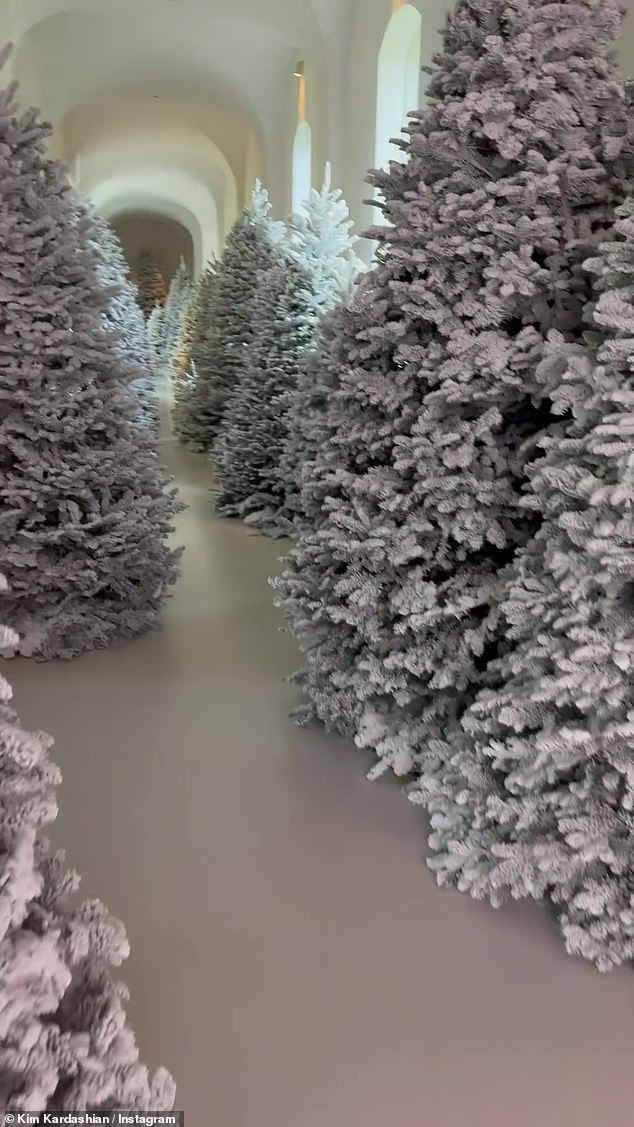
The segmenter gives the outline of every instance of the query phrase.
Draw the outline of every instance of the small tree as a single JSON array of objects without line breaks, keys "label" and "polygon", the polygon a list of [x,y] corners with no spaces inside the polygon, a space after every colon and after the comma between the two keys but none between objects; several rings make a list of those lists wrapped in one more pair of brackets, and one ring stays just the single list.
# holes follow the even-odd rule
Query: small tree
[{"label": "small tree", "polygon": [[260,272],[266,270],[271,261],[273,247],[282,237],[284,226],[271,220],[268,195],[258,180],[253,193],[251,209],[242,212],[228,236],[215,287],[213,321],[198,356],[194,358],[196,373],[195,392],[190,399],[191,415],[181,420],[181,431],[196,435],[190,440],[199,450],[210,451],[217,435],[227,402],[240,381],[251,343],[253,304]]},{"label": "small tree", "polygon": [[81,206],[94,229],[92,240],[97,254],[97,272],[99,281],[108,295],[108,303],[104,317],[104,326],[114,337],[117,349],[123,362],[130,367],[130,387],[138,402],[137,420],[149,427],[155,436],[159,432],[159,405],[144,316],[137,299],[137,290],[127,279],[127,269],[121,245],[115,233],[108,223],[92,209]]},{"label": "small tree", "polygon": [[146,320],[156,305],[163,305],[167,295],[167,291],[164,279],[157,266],[152,255],[149,251],[143,251],[140,257],[137,273],[137,287],[139,295],[139,301]]},{"label": "small tree", "polygon": [[[26,733],[10,705],[11,687],[0,676],[0,780],[3,798],[0,813],[0,955],[3,971],[0,986],[0,1105],[5,1112],[94,1111],[122,1108],[132,1111],[168,1110],[173,1106],[174,1084],[162,1068],[152,1080],[139,1060],[134,1036],[126,1022],[124,1005],[126,990],[111,978],[111,968],[120,964],[129,953],[124,929],[98,901],[71,904],[80,881],[65,868],[63,854],[51,855],[41,829],[57,816],[56,790],[62,776],[47,756],[53,741],[43,733]],[[0,626],[0,647],[14,649],[19,644],[11,631]],[[0,577],[0,590],[7,585]]]},{"label": "small tree", "polygon": [[444,46],[428,89],[428,109],[412,114],[403,149],[406,161],[372,177],[383,193],[386,224],[371,232],[379,243],[376,267],[362,279],[326,361],[337,374],[329,399],[326,438],[305,485],[318,522],[301,536],[276,589],[307,658],[303,681],[314,715],[378,753],[381,768],[433,777],[461,737],[460,719],[485,681],[487,667],[502,645],[500,573],[534,534],[539,519],[520,505],[522,484],[537,441],[552,422],[550,406],[534,377],[549,331],[556,329],[570,342],[581,339],[588,284],[580,265],[608,224],[614,205],[622,200],[629,171],[628,109],[617,76],[615,48],[622,18],[617,1],[579,0],[561,7],[542,0],[460,0],[445,30]]},{"label": "small tree", "polygon": [[0,391],[0,562],[11,588],[2,605],[5,621],[21,636],[20,652],[41,657],[70,656],[140,633],[154,624],[176,575],[179,552],[167,544],[178,502],[166,482],[149,439],[135,423],[127,369],[103,326],[109,300],[97,281],[99,262],[92,241],[94,230],[86,217],[77,216],[74,197],[61,166],[47,157],[47,132],[34,111],[17,116],[14,86],[0,94],[0,137],[6,166],[0,188],[0,237],[3,241],[4,300],[0,305],[1,340]]},{"label": "small tree", "polygon": [[634,725],[634,378],[631,367],[634,350],[634,204],[623,207],[612,238],[588,264],[597,281],[598,298],[592,312],[591,347],[569,345],[556,333],[537,374],[557,414],[569,420],[541,443],[544,455],[533,463],[524,505],[544,518],[538,534],[522,551],[505,577],[502,605],[509,649],[491,669],[492,687],[482,691],[462,721],[468,738],[432,788],[424,778],[414,797],[430,805],[436,855],[430,863],[441,880],[498,904],[508,897],[548,897],[555,905],[569,950],[595,961],[602,970],[634,957],[634,772],[631,753]]}]

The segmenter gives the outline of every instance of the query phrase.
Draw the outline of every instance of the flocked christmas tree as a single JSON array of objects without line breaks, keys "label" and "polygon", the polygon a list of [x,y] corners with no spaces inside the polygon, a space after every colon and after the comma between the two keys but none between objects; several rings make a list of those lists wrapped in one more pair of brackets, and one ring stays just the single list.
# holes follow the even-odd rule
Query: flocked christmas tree
[{"label": "flocked christmas tree", "polygon": [[216,511],[223,516],[245,516],[276,500],[279,495],[278,466],[287,430],[286,422],[303,352],[313,341],[316,322],[316,305],[312,291],[310,275],[297,258],[287,256],[280,247],[269,270],[262,271],[253,308],[251,341],[248,360],[239,385],[227,408],[214,449]]},{"label": "flocked christmas tree", "polygon": [[128,385],[129,372],[103,326],[108,300],[97,279],[98,258],[93,246],[91,223],[76,214],[73,194],[60,165],[48,159],[46,141],[49,131],[34,111],[18,116],[13,86],[0,95],[0,235],[3,265],[0,282],[0,562],[12,590],[3,603],[4,620],[21,635],[20,652],[46,657],[71,656],[141,632],[153,625],[177,573],[178,552],[167,543],[177,506],[147,437],[134,421],[135,409]]},{"label": "flocked christmas tree", "polygon": [[[197,347],[203,328],[203,323],[211,310],[211,303],[208,299],[211,279],[216,276],[214,263],[210,263],[192,285],[182,318],[180,332],[171,363],[172,373],[177,383],[186,377],[190,369],[194,351]],[[208,321],[205,331],[209,330],[211,322]]]},{"label": "flocked christmas tree", "polygon": [[111,333],[116,334],[116,347],[123,361],[130,368],[130,387],[138,401],[138,420],[151,428],[156,436],[159,428],[159,405],[144,316],[137,299],[137,292],[127,277],[127,269],[123,250],[115,233],[108,223],[92,209],[86,208],[85,214],[91,219],[94,230],[92,239],[97,255],[97,271],[99,282],[108,293],[108,302],[104,317],[104,325]]},{"label": "flocked christmas tree", "polygon": [[213,322],[198,355],[194,360],[196,375],[186,407],[182,401],[179,433],[189,435],[187,441],[195,450],[210,451],[217,435],[228,400],[239,383],[247,360],[251,341],[253,306],[260,272],[265,271],[270,263],[274,245],[282,238],[285,226],[270,219],[271,206],[266,191],[258,181],[253,192],[251,208],[242,212],[228,236],[215,285]]},{"label": "flocked christmas tree", "polygon": [[149,317],[156,305],[163,306],[167,296],[167,290],[164,279],[153,257],[149,251],[143,251],[140,257],[137,272],[136,283],[141,307],[145,317]]},{"label": "flocked christmas tree", "polygon": [[199,280],[197,288],[197,313],[187,360],[187,371],[179,380],[175,388],[173,418],[174,431],[181,441],[194,450],[203,451],[206,441],[206,418],[204,410],[207,385],[203,376],[199,382],[198,372],[208,372],[213,356],[213,348],[216,298],[219,273],[219,263],[211,262]]},{"label": "flocked christmas tree", "polygon": [[462,720],[467,736],[439,779],[422,779],[413,797],[430,805],[435,855],[430,863],[441,880],[498,903],[509,897],[547,897],[555,904],[569,950],[596,961],[602,970],[634,957],[634,770],[632,759],[634,716],[634,206],[629,202],[622,210],[612,238],[588,264],[597,281],[597,300],[592,312],[588,347],[567,344],[555,333],[537,374],[556,414],[569,420],[542,442],[543,454],[532,466],[524,506],[544,518],[538,534],[519,555],[505,578],[502,607],[509,649],[489,672],[496,685],[482,691]]},{"label": "flocked christmas tree", "polygon": [[[78,877],[65,867],[63,854],[51,854],[41,829],[57,815],[56,789],[62,777],[47,756],[53,741],[43,733],[25,731],[10,704],[11,688],[0,676],[0,956],[2,975],[0,983],[0,1110],[5,1113],[43,1112],[49,1110],[75,1112],[123,1109],[130,1111],[171,1110],[175,1085],[163,1069],[150,1079],[146,1068],[139,1061],[134,1036],[125,1019],[126,989],[112,978],[112,968],[127,958],[128,946],[123,926],[97,901],[77,902]],[[0,626],[0,648],[17,649],[17,640],[9,629]],[[5,577],[0,577],[0,592],[6,589]]]},{"label": "flocked christmas tree", "polygon": [[[300,366],[296,391],[288,413],[287,435],[280,460],[279,473],[282,484],[283,499],[265,530],[271,535],[295,537],[321,520],[321,498],[313,505],[311,491],[315,460],[328,437],[327,414],[334,356],[333,343],[338,334],[339,322],[345,311],[343,305],[322,315],[314,347],[306,351]],[[339,368],[335,365],[335,379]]]},{"label": "flocked christmas tree", "polygon": [[[321,191],[313,190],[296,215],[290,217],[284,244],[287,254],[296,260],[300,269],[297,298],[293,301],[292,286],[286,285],[286,301],[276,298],[277,309],[267,281],[262,282],[253,354],[259,353],[258,362],[249,364],[245,380],[253,386],[244,392],[252,407],[243,413],[243,431],[226,436],[225,448],[240,473],[244,474],[243,459],[249,460],[246,446],[259,448],[257,479],[240,507],[249,524],[275,536],[289,533],[289,513],[296,505],[302,463],[309,455],[317,397],[312,382],[316,372],[312,354],[319,346],[320,320],[349,293],[362,265],[352,249],[356,240],[351,234],[352,223],[340,190],[331,189],[331,165],[327,165]],[[267,291],[270,295],[270,308],[266,309]],[[269,336],[270,354],[266,350]]]},{"label": "flocked christmas tree", "polygon": [[579,340],[589,285],[580,265],[609,222],[614,204],[623,198],[628,170],[623,159],[628,111],[617,74],[614,48],[622,17],[616,0],[584,0],[553,6],[549,0],[458,0],[428,90],[428,109],[411,115],[403,162],[372,178],[383,192],[386,224],[372,232],[380,244],[375,268],[364,277],[343,317],[327,363],[338,369],[329,400],[325,441],[305,486],[317,525],[301,537],[278,586],[278,597],[305,652],[304,686],[312,714],[379,754],[382,769],[431,775],[441,768],[461,733],[460,718],[472,702],[500,645],[500,572],[536,531],[538,518],[520,505],[522,483],[537,440],[551,422],[549,402],[534,376],[549,330],[558,330],[566,340]]},{"label": "flocked christmas tree", "polygon": [[184,260],[181,258],[178,268],[171,282],[163,310],[160,325],[160,340],[157,344],[157,351],[164,369],[171,369],[172,356],[177,346],[181,329],[181,322],[191,291],[192,282]]}]

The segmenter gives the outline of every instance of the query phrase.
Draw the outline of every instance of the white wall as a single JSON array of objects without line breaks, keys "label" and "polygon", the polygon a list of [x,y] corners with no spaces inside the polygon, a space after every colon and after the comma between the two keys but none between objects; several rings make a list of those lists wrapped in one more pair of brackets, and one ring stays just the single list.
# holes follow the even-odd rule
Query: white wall
[{"label": "white wall", "polygon": [[111,222],[122,244],[127,262],[132,272],[137,269],[141,254],[145,251],[149,251],[168,284],[175,273],[182,256],[191,272],[194,264],[194,250],[190,234],[183,226],[172,220],[161,216],[133,213],[114,218]]},{"label": "white wall", "polygon": [[[161,149],[161,159],[145,145],[144,160],[149,170],[176,164],[181,183],[199,181],[213,197],[218,231],[212,236],[203,230],[199,238],[198,260],[211,243],[221,243],[258,176],[268,186],[276,216],[285,218],[291,207],[292,146],[297,124],[298,83],[292,72],[299,58],[304,61],[307,88],[306,117],[312,131],[313,186],[320,186],[325,160],[332,163],[333,183],[343,189],[359,234],[374,221],[377,210],[364,202],[373,194],[364,177],[374,162],[378,54],[392,11],[392,0],[232,0],[204,0],[173,5],[152,0],[0,0],[0,39],[20,39],[35,14],[60,13],[22,40],[12,65],[23,85],[22,102],[42,104],[44,116],[57,116],[53,149],[82,181],[86,165],[99,148],[104,177],[121,172],[124,137],[144,136],[182,139]],[[439,33],[452,0],[409,0],[422,16],[421,64],[429,64],[440,45]],[[634,76],[634,0],[630,0],[621,49],[623,73]],[[110,16],[130,21],[130,43],[118,34],[123,24],[113,23],[103,45],[93,29],[107,25]],[[170,199],[171,213],[185,212],[192,202]],[[156,12],[155,37],[146,36],[148,15]],[[210,207],[194,219],[199,228],[209,223]],[[154,81],[166,66],[165,82],[179,82],[164,89]],[[86,51],[79,51],[81,36],[90,34]],[[428,76],[421,75],[420,105]],[[154,204],[158,208],[163,194],[156,190]],[[367,243],[362,251],[369,258],[373,244]],[[209,41],[201,34],[209,20]],[[111,81],[111,87],[96,88],[102,80]],[[133,177],[138,185],[142,180],[137,167]],[[96,67],[99,80],[90,93]],[[157,88],[162,100],[150,100]],[[175,37],[170,40],[171,19]]]},{"label": "white wall", "polygon": [[[392,14],[391,0],[358,0],[352,31],[347,63],[347,87],[348,93],[343,128],[345,135],[343,189],[358,231],[363,231],[375,222],[376,209],[362,201],[371,199],[372,189],[364,183],[367,170],[374,166],[377,81],[378,57],[384,34]],[[413,6],[419,8],[422,18],[421,66],[428,65],[442,43],[438,32],[444,25],[446,13],[450,6],[449,0],[413,0]],[[421,73],[420,95],[422,104],[427,77]],[[360,248],[367,258],[371,252],[372,245],[368,243]]]}]

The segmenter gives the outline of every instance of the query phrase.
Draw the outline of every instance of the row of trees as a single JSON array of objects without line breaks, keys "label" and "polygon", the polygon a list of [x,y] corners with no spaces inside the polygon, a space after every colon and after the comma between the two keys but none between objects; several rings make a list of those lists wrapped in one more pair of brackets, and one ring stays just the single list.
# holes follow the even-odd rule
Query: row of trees
[{"label": "row of trees", "polygon": [[79,203],[60,166],[47,155],[47,130],[34,111],[20,115],[12,86],[0,96],[1,177],[0,228],[4,238],[3,301],[0,305],[0,566],[10,589],[0,600],[0,616],[20,640],[1,651],[45,658],[68,657],[135,635],[153,626],[177,574],[180,551],[168,543],[179,502],[158,461],[151,428],[139,424],[138,386],[149,381],[145,341],[140,320],[133,331],[136,306],[132,290],[123,284],[124,270],[117,241],[86,206]]},{"label": "row of trees", "polygon": [[150,350],[145,320],[135,287],[128,279],[127,266],[120,242],[109,224],[84,202],[77,202],[78,209],[87,218],[92,244],[97,254],[97,278],[108,298],[108,303],[104,312],[103,323],[116,347],[121,359],[130,369],[129,385],[137,400],[137,421],[148,427],[154,438],[158,436],[160,415],[156,380]]},{"label": "row of trees", "polygon": [[304,471],[302,502],[305,522],[275,591],[303,651],[307,713],[377,754],[378,768],[407,778],[410,798],[426,807],[431,819],[431,865],[439,880],[497,904],[512,896],[546,900],[560,921],[567,947],[606,969],[634,956],[634,777],[630,763],[634,724],[634,224],[632,203],[622,204],[632,186],[631,115],[616,73],[615,50],[621,15],[616,1],[580,0],[565,6],[458,0],[430,81],[427,110],[411,114],[401,162],[370,178],[382,193],[386,224],[371,232],[379,245],[373,269],[363,278],[353,301],[338,309],[318,365],[317,383],[323,390],[319,447]]},{"label": "row of trees", "polygon": [[223,516],[240,516],[270,535],[286,534],[298,511],[299,481],[305,451],[312,440],[312,379],[326,314],[343,298],[349,295],[361,264],[354,253],[349,214],[340,192],[331,188],[329,167],[321,191],[313,191],[298,213],[285,224],[271,220],[267,192],[257,184],[250,209],[244,211],[229,235],[221,263],[212,266],[201,284],[204,294],[195,298],[197,314],[196,341],[192,341],[190,374],[177,386],[175,416],[176,433],[194,449],[214,454],[216,510]]},{"label": "row of trees", "polygon": [[[547,902],[559,919],[567,946],[606,969],[634,955],[634,785],[629,752],[634,731],[634,291],[634,240],[631,114],[614,61],[621,17],[617,1],[578,0],[566,6],[458,0],[430,81],[427,108],[411,114],[400,161],[370,177],[382,196],[385,222],[369,233],[379,243],[374,265],[350,297],[342,277],[324,282],[329,298],[321,302],[307,232],[318,225],[316,194],[306,207],[306,229],[293,219],[281,233],[258,197],[239,221],[214,276],[214,315],[179,403],[178,426],[183,439],[214,455],[219,513],[243,516],[262,529],[297,536],[275,594],[305,654],[306,713],[377,754],[373,777],[388,769],[407,780],[407,791],[431,816],[431,865],[440,880],[498,904],[508,897],[533,897]],[[341,239],[322,262],[350,261],[344,212],[325,225]],[[324,216],[332,202],[327,185],[320,196]]]},{"label": "row of trees", "polygon": [[192,294],[192,282],[184,260],[182,258],[170,285],[164,304],[156,304],[147,322],[147,336],[151,358],[155,371],[159,372],[170,367],[175,353],[180,344],[184,326],[184,319]]},{"label": "row of trees", "polygon": [[133,280],[136,287],[140,306],[146,321],[157,306],[162,307],[165,303],[168,292],[165,280],[150,251],[142,251],[139,261],[137,270]]}]

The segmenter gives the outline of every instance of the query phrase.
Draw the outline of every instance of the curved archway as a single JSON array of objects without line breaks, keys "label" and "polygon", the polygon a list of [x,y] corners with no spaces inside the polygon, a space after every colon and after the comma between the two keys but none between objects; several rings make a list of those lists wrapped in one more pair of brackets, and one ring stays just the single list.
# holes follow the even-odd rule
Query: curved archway
[{"label": "curved archway", "polygon": [[110,219],[126,212],[139,211],[168,217],[181,224],[191,235],[194,248],[194,272],[200,272],[209,258],[217,256],[219,247],[218,218],[215,202],[205,185],[183,176],[176,171],[160,167],[144,167],[123,169],[118,175],[99,179],[91,183],[83,181],[82,188],[105,218]]},{"label": "curved archway", "polygon": [[409,4],[405,4],[393,12],[385,32],[378,57],[375,146],[375,163],[378,168],[386,167],[391,160],[399,160],[400,152],[392,142],[401,134],[409,112],[418,107],[421,66],[421,46],[422,18],[418,9]]},{"label": "curved archway", "polygon": [[309,195],[312,187],[312,132],[309,124],[305,120],[299,122],[295,134],[292,157],[292,211],[296,212]]},{"label": "curved archway", "polygon": [[[182,6],[166,3],[155,5],[152,14],[152,36],[147,35],[147,18],[143,6],[95,0],[18,0],[19,15],[15,22],[16,66],[27,88],[27,99],[44,105],[57,135],[66,118],[91,102],[143,96],[148,100],[159,97],[162,103],[181,101],[211,107],[217,118],[233,114],[233,129],[221,130],[235,139],[228,144],[239,153],[235,160],[223,138],[217,137],[231,162],[241,198],[251,173],[251,134],[261,154],[256,172],[265,179],[278,209],[288,197],[288,137],[279,128],[280,75],[289,67],[289,56],[301,48],[313,72],[320,73],[326,62],[327,42],[343,21],[343,13],[334,18],[332,0],[278,0],[264,6],[260,0],[235,0],[229,10],[217,0],[195,5],[196,20],[183,19]],[[312,124],[320,145],[327,125],[328,105],[326,85],[316,81],[312,99],[314,110]],[[31,74],[36,78],[40,96],[30,99]],[[58,153],[68,164],[71,158],[59,147]],[[239,131],[235,127],[235,116],[242,115]]]},{"label": "curved archway", "polygon": [[125,210],[110,217],[109,221],[120,240],[131,274],[135,274],[138,270],[139,263],[144,252],[149,251],[164,278],[168,281],[174,276],[182,259],[191,275],[194,271],[194,247],[190,233],[183,225],[165,215],[157,213]]}]

